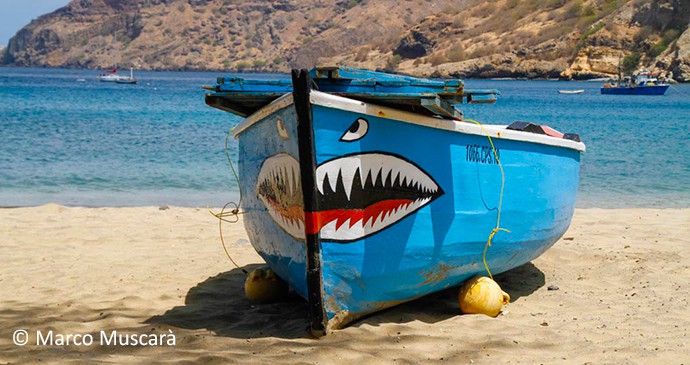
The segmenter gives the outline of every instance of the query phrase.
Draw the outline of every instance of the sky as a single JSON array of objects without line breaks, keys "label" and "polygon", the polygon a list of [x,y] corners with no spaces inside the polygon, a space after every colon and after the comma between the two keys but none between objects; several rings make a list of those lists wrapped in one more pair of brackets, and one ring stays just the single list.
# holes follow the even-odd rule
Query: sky
[{"label": "sky", "polygon": [[7,46],[10,38],[19,30],[26,25],[32,20],[42,15],[53,11],[68,4],[70,0],[0,0],[0,45]]}]

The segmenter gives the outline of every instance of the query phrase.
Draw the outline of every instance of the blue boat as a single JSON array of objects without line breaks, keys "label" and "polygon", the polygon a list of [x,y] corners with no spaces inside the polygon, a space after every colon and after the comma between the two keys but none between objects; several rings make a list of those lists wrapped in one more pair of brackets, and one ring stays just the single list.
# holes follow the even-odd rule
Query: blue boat
[{"label": "blue boat", "polygon": [[601,88],[601,94],[608,95],[664,95],[666,91],[670,85],[666,84],[654,85],[627,85],[623,84],[623,85],[604,87]]},{"label": "blue boat", "polygon": [[293,69],[292,80],[269,81],[221,78],[206,96],[206,104],[247,117],[233,131],[239,142],[239,170],[245,228],[254,248],[280,277],[309,302],[311,330],[318,337],[366,315],[459,284],[478,274],[500,273],[525,264],[542,254],[564,234],[571,222],[578,185],[580,157],[585,147],[576,134],[561,134],[544,126],[519,121],[508,126],[478,124],[464,118],[458,108],[461,102],[495,102],[497,90],[466,90],[461,80],[432,80],[344,68],[318,68],[310,71]]},{"label": "blue boat", "polygon": [[643,71],[633,76],[632,80],[628,77],[624,78],[629,82],[614,84],[605,84],[601,89],[601,94],[610,95],[664,95],[670,85],[666,83],[661,83],[657,78],[653,77],[649,71]]}]

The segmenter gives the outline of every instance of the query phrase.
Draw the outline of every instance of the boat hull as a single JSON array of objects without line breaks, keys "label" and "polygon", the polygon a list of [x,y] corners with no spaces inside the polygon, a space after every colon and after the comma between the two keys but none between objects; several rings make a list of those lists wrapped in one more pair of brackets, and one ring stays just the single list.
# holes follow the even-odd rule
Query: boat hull
[{"label": "boat hull", "polygon": [[601,94],[608,95],[664,95],[670,85],[654,85],[652,86],[623,87],[617,87],[601,88]]},{"label": "boat hull", "polygon": [[109,82],[121,84],[136,84],[137,80],[133,77],[133,73],[130,73],[130,76],[126,76],[115,73],[108,73],[106,74],[100,74],[98,77],[99,81],[104,82]]},{"label": "boat hull", "polygon": [[119,79],[115,81],[115,83],[122,84],[136,84],[137,82],[137,80],[135,79]]},{"label": "boat hull", "polygon": [[104,76],[99,76],[99,81],[102,82],[111,82],[115,83],[118,80],[119,76],[111,77],[113,76],[107,75],[102,75]]},{"label": "boat hull", "polygon": [[[421,116],[313,91],[309,99],[312,141],[300,140],[298,113],[291,94],[277,100],[238,127],[240,184],[243,192],[244,223],[253,246],[271,268],[324,316],[312,315],[312,328],[337,329],[366,314],[459,284],[473,276],[486,273],[482,257],[489,235],[495,227],[500,213],[500,227],[509,230],[497,232],[485,258],[493,275],[525,264],[539,256],[557,241],[569,226],[573,212],[579,176],[580,150],[559,145],[533,142],[553,138],[488,126],[480,128],[472,124]],[[304,144],[313,145],[313,165],[304,160]],[[304,194],[311,194],[317,201],[304,210]],[[305,186],[305,174],[312,173],[314,186]],[[493,134],[496,155],[485,133]],[[308,261],[315,254],[316,263]]]}]

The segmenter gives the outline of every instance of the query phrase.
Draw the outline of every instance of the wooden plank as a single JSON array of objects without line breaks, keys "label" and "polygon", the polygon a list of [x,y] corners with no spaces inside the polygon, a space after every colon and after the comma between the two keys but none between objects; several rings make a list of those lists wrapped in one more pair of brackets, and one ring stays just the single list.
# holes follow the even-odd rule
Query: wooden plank
[{"label": "wooden plank", "polygon": [[[315,225],[312,213],[319,211],[316,183],[316,163],[312,111],[310,97],[312,82],[307,70],[298,70],[292,69],[292,82],[294,86],[293,96],[297,119],[297,128],[299,147],[300,172],[304,202],[305,226],[310,227]],[[311,334],[316,337],[320,337],[326,334],[327,318],[324,307],[321,256],[320,247],[322,243],[318,229],[315,233],[308,233],[311,229],[307,228],[306,234],[307,268],[307,283]]]},{"label": "wooden plank", "polygon": [[495,103],[497,100],[497,96],[501,93],[497,90],[493,89],[475,90],[465,90],[464,95],[466,99],[468,104],[491,103]]},{"label": "wooden plank", "polygon": [[432,98],[424,98],[420,99],[421,105],[425,108],[430,111],[434,114],[444,117],[454,119],[462,119],[463,115],[461,111],[456,109],[454,105],[450,103],[446,100],[437,95],[436,97]]}]

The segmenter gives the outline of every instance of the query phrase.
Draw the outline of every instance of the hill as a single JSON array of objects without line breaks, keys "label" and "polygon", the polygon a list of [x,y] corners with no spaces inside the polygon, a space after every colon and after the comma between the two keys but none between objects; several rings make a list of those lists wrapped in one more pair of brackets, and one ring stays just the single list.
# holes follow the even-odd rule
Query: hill
[{"label": "hill", "polygon": [[36,19],[19,31],[10,41],[1,61],[4,65],[52,67],[97,68],[113,67],[117,52],[120,66],[139,69],[253,71],[285,72],[294,67],[310,67],[316,64],[343,64],[374,69],[384,69],[424,76],[588,78],[614,75],[621,60],[627,57],[638,62],[639,68],[650,68],[681,81],[690,81],[690,0],[468,0],[458,4],[437,0],[151,0],[74,0],[65,7]]}]

